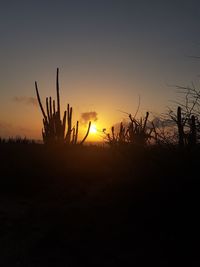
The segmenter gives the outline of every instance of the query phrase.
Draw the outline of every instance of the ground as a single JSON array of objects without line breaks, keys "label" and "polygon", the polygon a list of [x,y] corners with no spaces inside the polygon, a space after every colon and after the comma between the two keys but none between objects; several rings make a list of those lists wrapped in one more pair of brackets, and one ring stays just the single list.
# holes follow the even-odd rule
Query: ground
[{"label": "ground", "polygon": [[192,150],[186,149],[181,151],[175,147],[152,147],[146,148],[136,147],[106,148],[93,146],[83,147],[48,147],[36,144],[0,144],[0,167],[1,171],[0,188],[0,266],[87,266],[180,266],[184,264],[191,266],[200,266],[200,260],[198,245],[200,236],[198,215],[200,200],[198,171],[200,160],[198,147]]}]

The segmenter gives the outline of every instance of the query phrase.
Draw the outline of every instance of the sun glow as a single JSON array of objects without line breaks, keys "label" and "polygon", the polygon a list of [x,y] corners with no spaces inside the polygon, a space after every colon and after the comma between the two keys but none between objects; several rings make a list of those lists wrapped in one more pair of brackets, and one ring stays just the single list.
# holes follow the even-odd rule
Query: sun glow
[{"label": "sun glow", "polygon": [[91,135],[92,134],[96,134],[97,132],[97,130],[96,125],[92,124],[94,125],[91,125],[90,130]]}]

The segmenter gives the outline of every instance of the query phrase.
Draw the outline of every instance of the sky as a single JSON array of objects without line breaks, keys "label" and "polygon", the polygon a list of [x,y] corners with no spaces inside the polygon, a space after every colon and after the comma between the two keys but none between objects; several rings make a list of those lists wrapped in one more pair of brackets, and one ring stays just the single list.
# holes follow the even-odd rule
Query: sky
[{"label": "sky", "polygon": [[198,87],[200,70],[200,60],[189,56],[200,56],[200,2],[196,0],[151,1],[139,0],[37,0],[17,0],[0,0],[0,136],[5,137],[19,135],[23,137],[41,139],[42,115],[35,101],[34,81],[38,82],[39,90],[44,103],[46,96],[56,97],[55,87],[56,67],[60,68],[60,87],[62,111],[66,108],[68,102],[74,108],[74,125],[77,120],[81,120],[82,113],[95,112],[96,116],[95,120],[98,129],[108,128],[127,117],[118,110],[121,110],[134,114],[137,108],[139,96],[141,100],[139,115],[144,115],[147,110],[154,115],[166,112],[167,108],[177,96],[175,85],[190,85],[192,81]]}]

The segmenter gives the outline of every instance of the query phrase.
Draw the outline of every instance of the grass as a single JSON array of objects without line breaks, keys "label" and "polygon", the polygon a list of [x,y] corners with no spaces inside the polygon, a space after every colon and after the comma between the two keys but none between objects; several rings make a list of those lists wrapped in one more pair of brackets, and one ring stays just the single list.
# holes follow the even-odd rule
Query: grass
[{"label": "grass", "polygon": [[114,149],[108,147],[86,146],[69,147],[57,146],[48,146],[31,143],[24,144],[0,143],[0,166],[1,170],[0,189],[0,213],[1,235],[0,262],[1,266],[146,266],[179,266],[185,263],[191,266],[198,266],[200,261],[198,248],[195,241],[199,241],[199,223],[198,212],[200,201],[199,192],[200,188],[198,176],[195,172],[198,168],[200,162],[198,145],[194,150],[180,150],[175,146],[171,148],[158,146],[150,146],[145,148],[133,147],[125,147]]}]

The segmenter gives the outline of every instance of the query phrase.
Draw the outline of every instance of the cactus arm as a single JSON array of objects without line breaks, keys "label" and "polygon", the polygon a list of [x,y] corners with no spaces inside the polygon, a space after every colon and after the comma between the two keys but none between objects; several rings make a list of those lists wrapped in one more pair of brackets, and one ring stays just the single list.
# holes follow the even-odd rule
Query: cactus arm
[{"label": "cactus arm", "polygon": [[79,125],[79,121],[77,121],[76,126],[75,137],[74,144],[77,144],[78,136]]},{"label": "cactus arm", "polygon": [[58,138],[60,135],[60,121],[58,111],[56,113],[55,120],[55,124],[56,128],[55,126],[56,130],[56,137]]},{"label": "cactus arm", "polygon": [[50,117],[49,104],[49,100],[47,96],[46,101],[46,107],[48,120],[50,123]]},{"label": "cactus arm", "polygon": [[38,82],[35,82],[35,86],[37,98],[40,108],[42,112],[44,118],[47,119],[47,117],[43,108],[40,97],[38,88],[37,83]]},{"label": "cactus arm", "polygon": [[63,118],[63,124],[62,128],[63,132],[63,139],[65,135],[66,121],[66,116],[67,112],[65,110]]},{"label": "cactus arm", "polygon": [[88,136],[89,132],[90,132],[91,122],[91,120],[88,125],[88,128],[85,136],[81,142],[80,141],[80,145],[82,145]]},{"label": "cactus arm", "polygon": [[112,140],[109,133],[108,132],[107,136],[109,143],[112,143]]},{"label": "cactus arm", "polygon": [[73,126],[72,133],[72,140],[70,140],[69,144],[72,143],[70,144],[74,144],[75,136],[75,128]]},{"label": "cactus arm", "polygon": [[56,113],[55,104],[55,100],[53,100],[53,112],[54,118]]},{"label": "cactus arm", "polygon": [[69,131],[70,129],[69,134],[69,141],[71,138],[71,134],[72,120],[72,107],[70,108],[70,112],[69,125]]},{"label": "cactus arm", "polygon": [[70,109],[70,124],[72,121],[72,106]]},{"label": "cactus arm", "polygon": [[181,112],[181,108],[180,105],[177,109],[177,122],[179,137],[179,146],[182,147],[184,146],[184,134],[182,120]]},{"label": "cactus arm", "polygon": [[67,106],[67,115],[68,121],[69,123],[70,112],[69,103]]},{"label": "cactus arm", "polygon": [[60,102],[59,87],[59,68],[57,68],[56,83],[57,98],[57,106],[58,118],[60,121]]},{"label": "cactus arm", "polygon": [[197,137],[196,126],[195,117],[196,116],[192,115],[191,120],[191,124],[190,128],[191,134],[191,145],[196,145],[197,141]]},{"label": "cactus arm", "polygon": [[115,135],[114,131],[114,127],[113,125],[111,129],[113,141],[115,141]]},{"label": "cactus arm", "polygon": [[146,112],[146,116],[144,122],[143,129],[142,129],[144,133],[146,126],[149,115],[149,112]]},{"label": "cactus arm", "polygon": [[46,138],[44,130],[42,128],[42,135],[44,143],[46,143],[46,139],[45,136]]},{"label": "cactus arm", "polygon": [[53,116],[52,109],[52,98],[50,96],[49,102],[50,108],[49,106],[50,114],[50,115],[51,120]]},{"label": "cactus arm", "polygon": [[[68,128],[66,136],[65,140],[66,138],[67,143],[70,143],[71,137],[72,128],[71,130],[72,126],[72,107],[68,106],[70,105],[68,103],[67,110],[67,114]],[[73,137],[72,140],[73,142]]]}]

